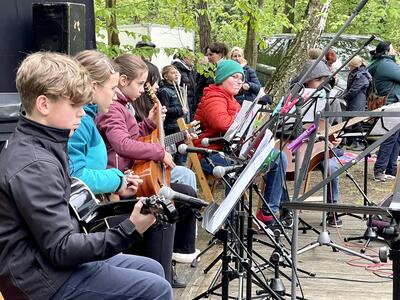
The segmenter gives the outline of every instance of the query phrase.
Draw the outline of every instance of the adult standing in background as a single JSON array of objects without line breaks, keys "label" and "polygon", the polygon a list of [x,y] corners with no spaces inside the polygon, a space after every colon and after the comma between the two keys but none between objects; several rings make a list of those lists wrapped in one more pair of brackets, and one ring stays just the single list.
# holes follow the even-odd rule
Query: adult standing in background
[{"label": "adult standing in background", "polygon": [[186,51],[182,53],[178,53],[174,58],[171,64],[176,67],[179,72],[180,76],[179,85],[186,91],[188,106],[189,104],[189,113],[190,111],[189,117],[191,122],[193,120],[194,114],[197,108],[198,100],[196,97],[196,72],[193,67],[195,60],[195,56],[193,50],[187,48]]},{"label": "adult standing in background", "polygon": [[[369,73],[372,75],[376,90],[378,95],[387,95],[387,104],[399,102],[400,98],[400,67],[395,60],[395,50],[390,42],[382,42],[377,45],[376,49],[370,52],[372,56],[372,62],[368,69]],[[400,147],[400,136],[399,131],[391,136],[381,144],[377,157],[377,160],[374,166],[374,180],[379,181],[386,181],[386,179],[392,179],[395,177],[397,168],[397,159]]]},{"label": "adult standing in background", "polygon": [[199,75],[197,79],[197,84],[196,95],[197,99],[201,100],[203,93],[204,88],[214,83],[214,74],[218,63],[224,60],[228,54],[228,47],[225,43],[215,42],[208,46],[206,50],[206,54],[208,61],[211,65],[210,67],[209,74],[205,75]]},{"label": "adult standing in background", "polygon": [[[369,86],[372,78],[367,69],[366,65],[363,60],[360,56],[356,55],[349,63],[348,65],[350,72],[348,76],[347,85],[346,89],[343,95],[343,98],[346,102],[346,111],[364,111],[366,106],[366,102],[367,92]],[[362,143],[362,138],[352,138],[350,145],[350,149],[356,151],[362,151],[365,147]],[[359,123],[353,126],[359,133],[363,130],[361,126]]]},{"label": "adult standing in background", "polygon": [[242,48],[238,47],[233,47],[230,53],[231,59],[239,63],[243,67],[244,73],[244,82],[241,89],[235,98],[241,105],[244,100],[250,101],[254,101],[254,100],[259,92],[261,85],[259,80],[254,69],[253,69],[248,65],[247,61],[244,57],[244,53]]}]

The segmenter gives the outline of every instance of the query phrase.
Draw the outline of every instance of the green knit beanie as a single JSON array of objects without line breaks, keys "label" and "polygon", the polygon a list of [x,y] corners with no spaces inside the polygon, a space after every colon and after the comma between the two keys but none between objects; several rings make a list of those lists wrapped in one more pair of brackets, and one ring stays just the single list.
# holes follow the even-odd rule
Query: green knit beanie
[{"label": "green knit beanie", "polygon": [[237,73],[243,74],[242,75],[244,81],[244,73],[243,69],[241,65],[235,61],[231,60],[224,60],[218,63],[216,72],[215,81],[216,85],[221,83],[229,77]]}]

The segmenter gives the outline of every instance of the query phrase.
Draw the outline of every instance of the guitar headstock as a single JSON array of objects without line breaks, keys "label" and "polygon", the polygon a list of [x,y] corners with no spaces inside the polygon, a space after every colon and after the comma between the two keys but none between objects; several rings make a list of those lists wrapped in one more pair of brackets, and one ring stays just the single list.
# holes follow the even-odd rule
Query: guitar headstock
[{"label": "guitar headstock", "polygon": [[143,199],[143,206],[140,213],[146,214],[150,213],[154,215],[158,221],[170,223],[175,223],[179,218],[178,213],[175,207],[171,201],[164,198],[164,196],[156,195]]},{"label": "guitar headstock", "polygon": [[148,82],[146,82],[144,87],[145,91],[153,103],[154,104],[158,103],[158,99],[153,89],[152,88],[151,84]]},{"label": "guitar headstock", "polygon": [[189,133],[190,134],[200,135],[202,132],[200,121],[195,120],[190,123],[186,125]]}]

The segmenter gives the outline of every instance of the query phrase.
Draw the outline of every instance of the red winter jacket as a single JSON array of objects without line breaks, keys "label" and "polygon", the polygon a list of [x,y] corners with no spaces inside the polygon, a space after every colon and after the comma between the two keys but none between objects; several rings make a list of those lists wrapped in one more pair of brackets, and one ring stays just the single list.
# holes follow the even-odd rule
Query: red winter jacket
[{"label": "red winter jacket", "polygon": [[107,148],[108,160],[108,167],[116,167],[122,171],[126,168],[131,168],[135,160],[149,160],[162,161],[164,156],[165,152],[162,146],[158,144],[153,144],[137,141],[139,137],[148,135],[157,127],[151,120],[147,118],[143,121],[138,123],[127,107],[129,100],[122,94],[117,93],[118,99],[113,101],[107,113],[102,113],[98,114],[95,120],[100,133],[103,138]]},{"label": "red winter jacket", "polygon": [[[201,147],[201,140],[204,138],[223,136],[232,124],[241,106],[233,96],[229,94],[222,88],[214,84],[212,84],[205,88],[203,96],[196,111],[194,119],[200,121],[203,129],[203,134],[200,135],[198,139],[194,140],[194,145],[197,147]],[[212,144],[209,148],[220,150],[222,149],[222,145]]]}]

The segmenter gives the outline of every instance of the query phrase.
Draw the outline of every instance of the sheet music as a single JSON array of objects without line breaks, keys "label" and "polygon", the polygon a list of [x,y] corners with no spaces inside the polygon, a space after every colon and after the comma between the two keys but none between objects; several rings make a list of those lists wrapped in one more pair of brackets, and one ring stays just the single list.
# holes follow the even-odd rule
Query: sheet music
[{"label": "sheet music", "polygon": [[235,119],[228,130],[227,131],[224,136],[225,141],[231,141],[234,137],[238,136],[241,137],[248,126],[251,120],[261,107],[262,106],[258,104],[254,101],[255,102],[249,101],[243,101],[242,106]]},{"label": "sheet music", "polygon": [[376,123],[374,127],[371,131],[369,135],[372,136],[381,136],[383,135],[399,123],[400,111],[400,103],[398,102],[396,103],[390,104],[382,107],[381,110],[389,112],[393,111],[395,112],[399,112],[399,117],[383,117],[379,120]]},{"label": "sheet music", "polygon": [[[308,101],[310,96],[316,89],[304,88],[303,93],[301,94],[304,100],[304,104],[302,108],[302,116],[303,114],[302,121],[304,123],[310,123],[314,122],[316,112],[324,110],[326,102],[326,94],[324,90],[322,90],[316,94],[315,94],[313,98],[318,97],[318,101]],[[337,94],[337,90],[331,90],[330,94],[330,98],[335,98],[336,94]],[[290,118],[286,123],[291,124],[295,122],[295,118]],[[296,110],[295,106],[288,112],[291,114],[295,114]]]},{"label": "sheet music", "polygon": [[[215,209],[215,206],[206,209],[205,213],[208,220],[201,225],[209,232],[213,234],[220,228],[234,207],[249,185],[258,173],[268,156],[271,152],[275,145],[275,139],[272,138],[272,131],[267,130],[259,146],[250,160],[246,167],[241,173],[225,199],[217,209]],[[210,210],[216,210],[213,214]]]}]

